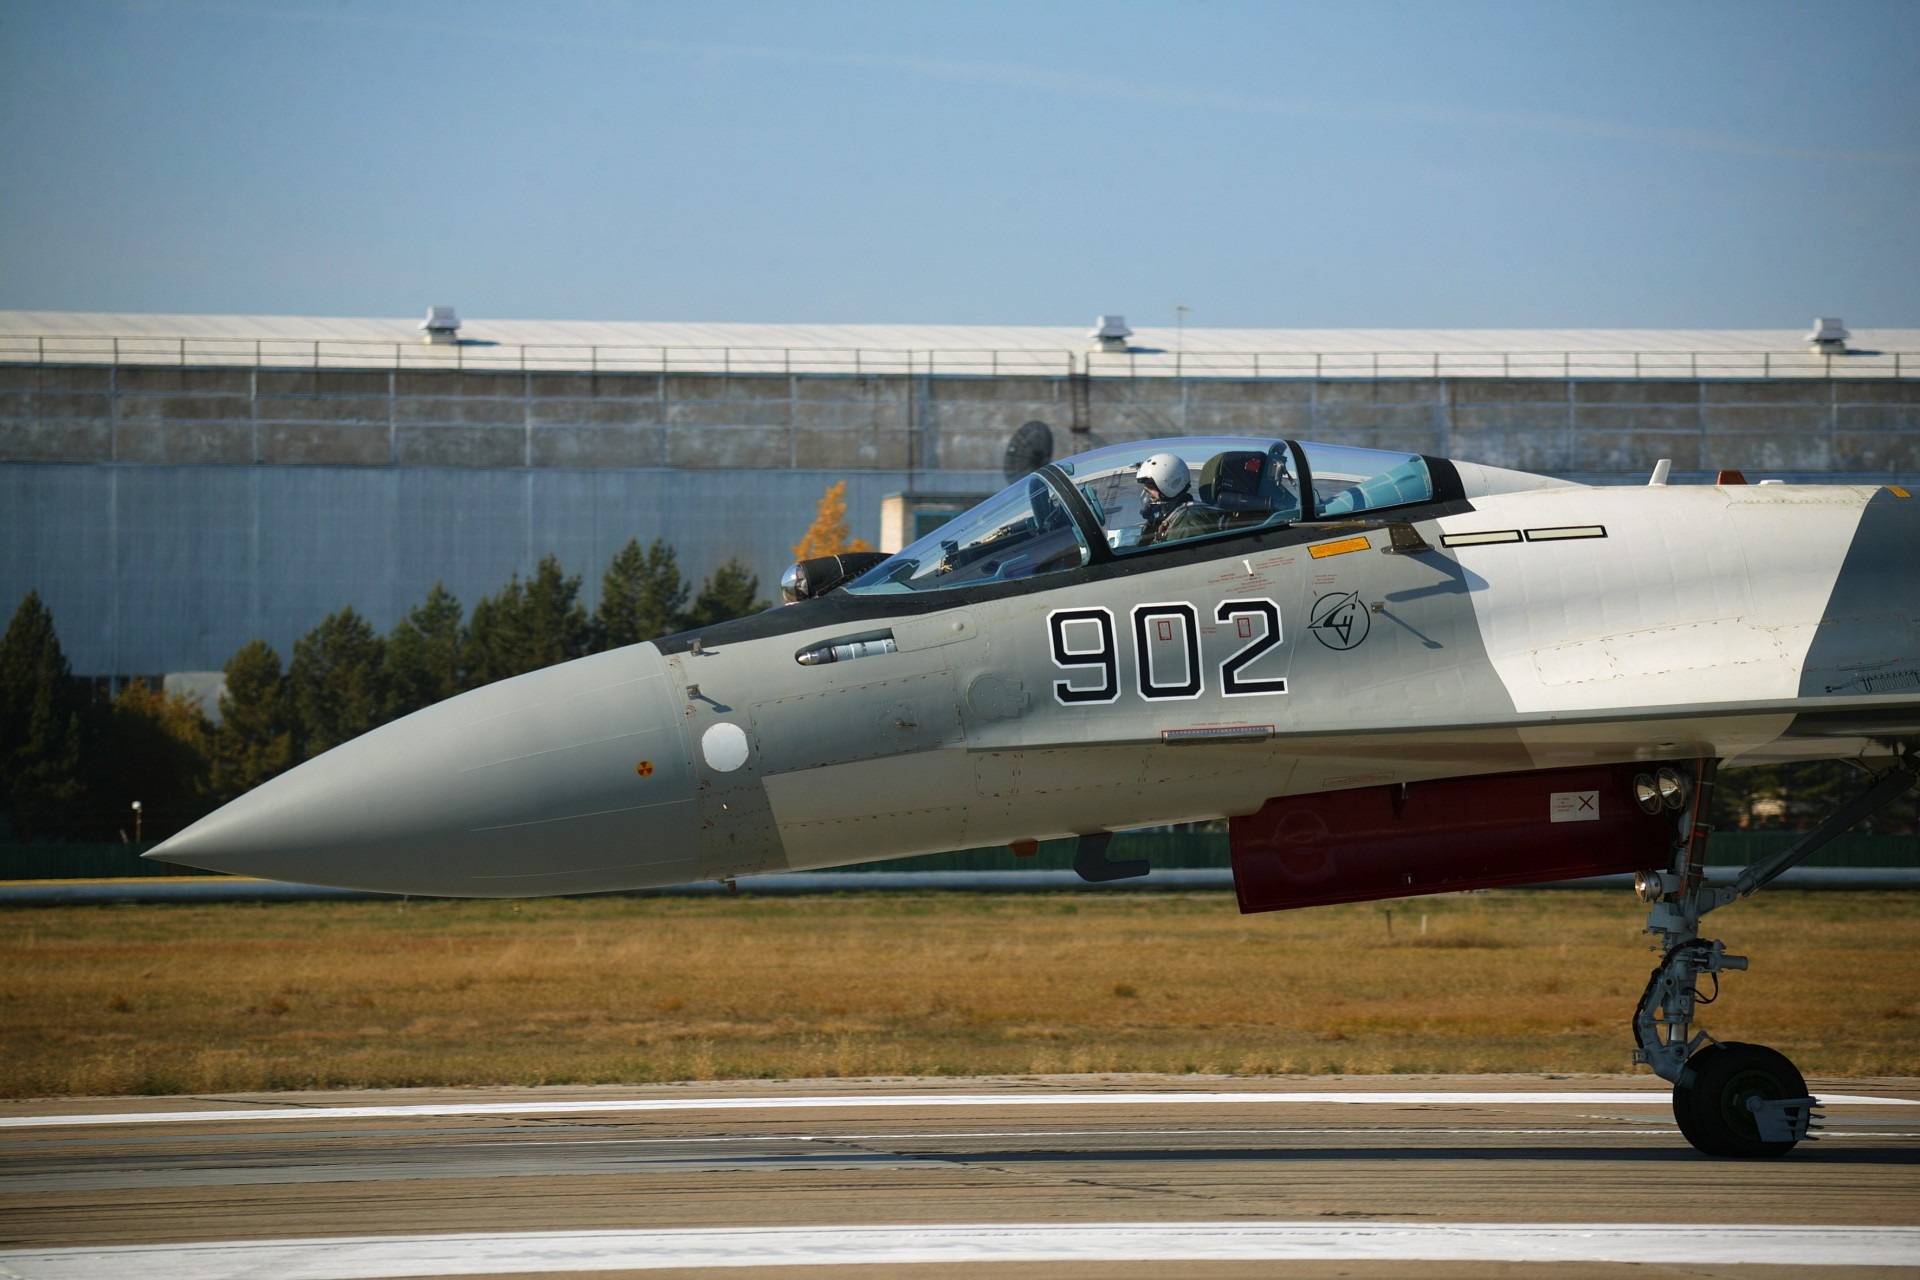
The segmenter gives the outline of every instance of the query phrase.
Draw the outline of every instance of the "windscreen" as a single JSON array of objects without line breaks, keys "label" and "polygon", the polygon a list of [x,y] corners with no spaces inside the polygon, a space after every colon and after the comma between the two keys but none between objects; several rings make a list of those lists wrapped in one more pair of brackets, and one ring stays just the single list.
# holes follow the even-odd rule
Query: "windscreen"
[{"label": "windscreen", "polygon": [[844,588],[855,595],[921,591],[1014,580],[1079,567],[1087,562],[1088,546],[1058,495],[1039,474],[1028,476],[889,558]]}]

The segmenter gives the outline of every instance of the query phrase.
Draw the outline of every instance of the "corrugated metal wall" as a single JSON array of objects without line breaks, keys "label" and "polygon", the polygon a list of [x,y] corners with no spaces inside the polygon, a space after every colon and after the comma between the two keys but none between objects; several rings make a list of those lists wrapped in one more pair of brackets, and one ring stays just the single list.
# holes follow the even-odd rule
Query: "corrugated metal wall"
[{"label": "corrugated metal wall", "polygon": [[[583,578],[583,596],[593,605],[606,564],[627,539],[662,537],[676,548],[684,572],[695,583],[734,555],[754,568],[769,599],[827,485],[845,479],[852,532],[877,544],[880,500],[910,487],[905,471],[731,470],[599,470],[49,463],[0,465],[0,602],[9,613],[29,588],[47,600],[75,674],[112,675],[219,669],[240,644],[263,637],[286,657],[294,640],[332,611],[350,603],[383,631],[440,580],[468,606],[550,552]],[[919,472],[911,480],[919,492],[985,493],[1004,483],[992,472]]]}]

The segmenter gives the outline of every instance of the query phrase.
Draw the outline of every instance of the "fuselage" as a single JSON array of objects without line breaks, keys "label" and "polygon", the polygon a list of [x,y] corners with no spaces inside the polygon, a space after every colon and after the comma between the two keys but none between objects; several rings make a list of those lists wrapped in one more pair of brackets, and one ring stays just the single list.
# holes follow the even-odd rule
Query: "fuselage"
[{"label": "fuselage", "polygon": [[[1084,563],[1017,575],[975,572],[950,588],[835,591],[735,622],[591,657],[473,691],[336,748],[215,813],[158,851],[169,860],[290,880],[420,893],[502,896],[596,891],[837,865],[935,851],[1252,813],[1270,798],[1419,780],[1640,760],[1766,761],[1867,754],[1920,734],[1920,502],[1891,487],[1755,485],[1592,487],[1432,460],[1440,477],[1425,500],[1296,516],[1155,548],[1076,532]],[[1076,521],[1088,514],[1056,478]],[[1036,504],[1028,533],[1053,519]]]}]

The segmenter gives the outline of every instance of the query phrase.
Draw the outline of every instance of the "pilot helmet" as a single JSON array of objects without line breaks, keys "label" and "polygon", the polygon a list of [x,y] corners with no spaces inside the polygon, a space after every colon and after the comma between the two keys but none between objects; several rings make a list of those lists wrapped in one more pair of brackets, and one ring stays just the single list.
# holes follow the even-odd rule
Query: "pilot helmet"
[{"label": "pilot helmet", "polygon": [[1171,453],[1156,453],[1142,462],[1136,472],[1137,482],[1155,492],[1164,500],[1176,499],[1187,491],[1190,481],[1189,468],[1183,460]]}]

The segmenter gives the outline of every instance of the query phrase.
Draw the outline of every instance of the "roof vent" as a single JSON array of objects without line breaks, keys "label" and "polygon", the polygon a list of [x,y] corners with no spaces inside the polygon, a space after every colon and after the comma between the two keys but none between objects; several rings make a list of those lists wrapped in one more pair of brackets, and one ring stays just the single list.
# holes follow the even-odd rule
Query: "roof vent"
[{"label": "roof vent", "polygon": [[425,332],[424,341],[437,344],[452,344],[458,341],[457,334],[461,324],[452,305],[434,305],[429,308],[426,319],[418,327]]},{"label": "roof vent", "polygon": [[1820,317],[1815,320],[1813,330],[1803,338],[1809,345],[1809,349],[1817,354],[1834,355],[1846,354],[1850,334],[1839,317]]},{"label": "roof vent", "polygon": [[1098,318],[1095,328],[1089,332],[1088,337],[1096,341],[1095,350],[1106,352],[1125,352],[1128,348],[1128,340],[1133,332],[1128,328],[1122,315],[1103,315]]}]

